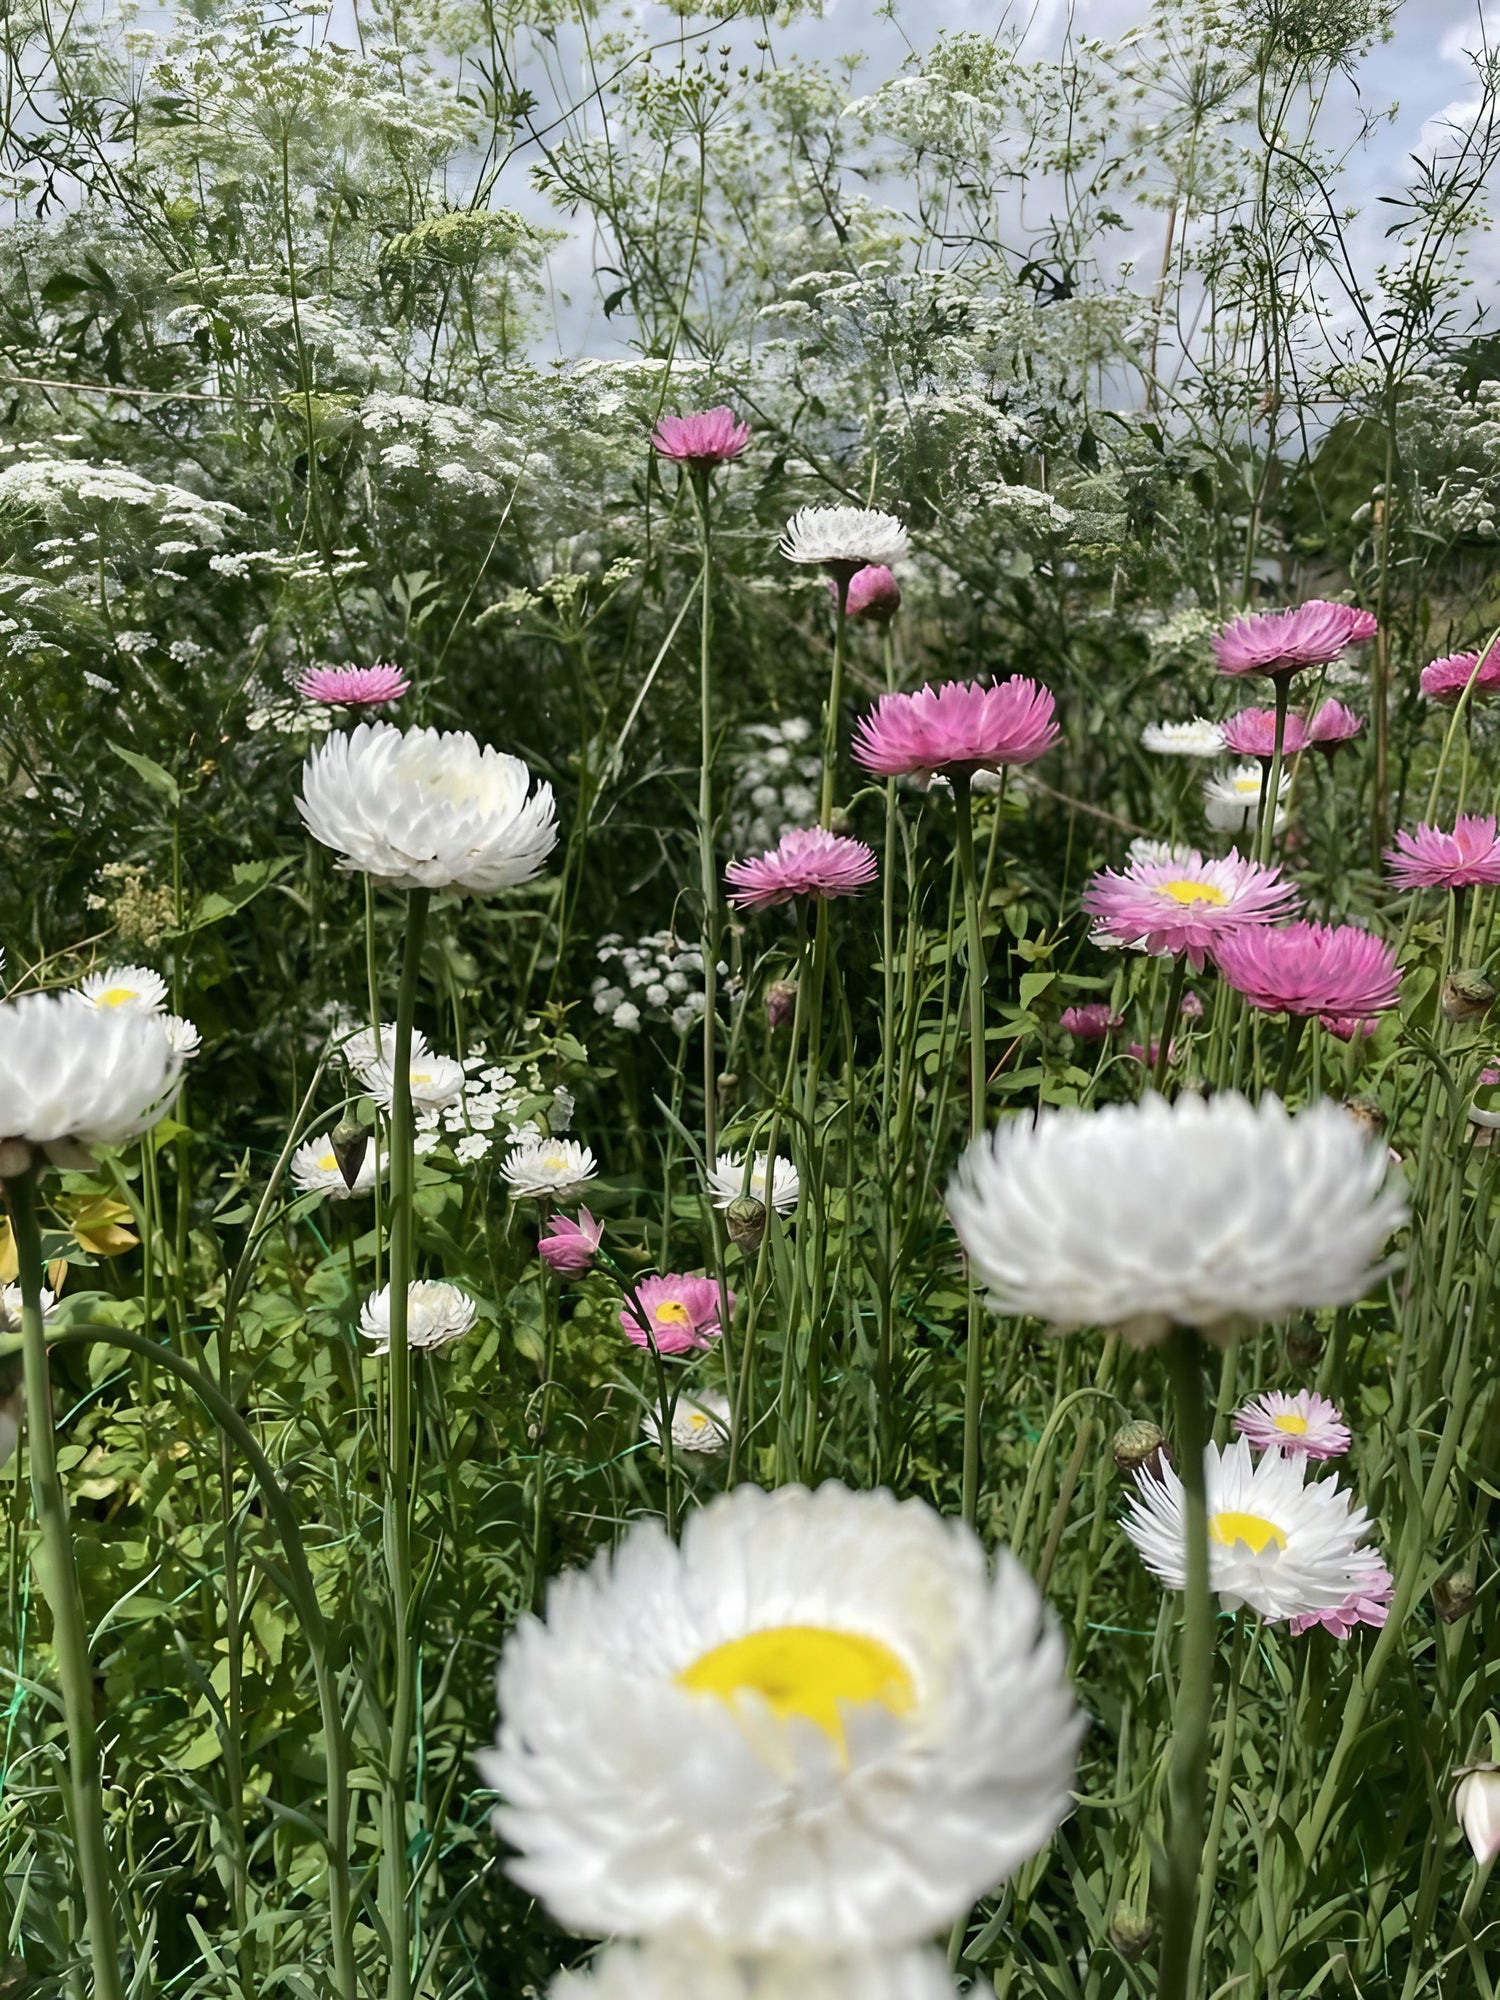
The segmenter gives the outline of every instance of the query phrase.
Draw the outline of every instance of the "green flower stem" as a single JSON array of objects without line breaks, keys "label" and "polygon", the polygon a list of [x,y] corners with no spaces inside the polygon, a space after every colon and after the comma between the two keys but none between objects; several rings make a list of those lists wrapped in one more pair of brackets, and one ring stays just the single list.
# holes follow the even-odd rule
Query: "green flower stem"
[{"label": "green flower stem", "polygon": [[669,1536],[675,1538],[677,1530],[673,1425],[678,1394],[670,1390],[663,1355],[652,1330],[650,1318],[640,1299],[637,1287],[618,1263],[601,1249],[597,1261],[615,1280],[631,1309],[637,1324],[645,1334],[647,1347],[653,1360],[658,1396],[659,1443],[662,1452],[666,1497],[666,1527]]},{"label": "green flower stem", "polygon": [[1273,753],[1270,772],[1262,788],[1258,823],[1258,858],[1262,865],[1269,865],[1273,846],[1283,760],[1285,734],[1290,692],[1290,673],[1282,672],[1273,677],[1275,708],[1275,727]]},{"label": "green flower stem", "polygon": [[408,1288],[413,1276],[414,1119],[410,1083],[413,1023],[430,891],[408,892],[403,961],[398,997],[393,1068],[392,1141],[390,1167],[390,1233],[389,1474],[383,1517],[383,1540],[390,1587],[395,1659],[395,1686],[390,1719],[390,1746],[384,1798],[382,1912],[390,1943],[388,2000],[408,2000],[411,1988],[411,1922],[406,1804],[407,1772],[415,1719],[416,1654],[410,1544],[411,1398],[412,1361],[407,1335]]},{"label": "green flower stem", "polygon": [[1188,963],[1186,952],[1181,952],[1175,959],[1170,979],[1161,1037],[1153,1077],[1153,1087],[1157,1093],[1164,1094],[1173,1036],[1179,1021]]},{"label": "green flower stem", "polygon": [[[967,770],[956,769],[951,773],[955,803],[955,846],[963,899],[968,966],[970,1102],[969,1128],[971,1139],[980,1136],[985,1128],[987,1068],[984,1028],[984,984],[985,962],[974,851],[971,779]],[[980,1416],[983,1364],[983,1310],[971,1273],[968,1280],[962,1471],[962,1517],[971,1527],[977,1520],[980,1478]]]},{"label": "green flower stem", "polygon": [[94,1717],[94,1692],[85,1618],[65,1494],[58,1468],[50,1373],[41,1302],[43,1263],[33,1170],[4,1181],[18,1260],[21,1291],[27,1444],[33,1510],[40,1536],[37,1569],[53,1621],[53,1645],[62,1687],[68,1746],[67,1794],[71,1827],[84,1896],[95,2000],[123,2000],[112,1878],[103,1811],[102,1780]]},{"label": "green flower stem", "polygon": [[540,1277],[543,1325],[543,1355],[537,1405],[529,1603],[533,1612],[540,1612],[544,1596],[549,1545],[548,1480],[548,1448],[552,1390],[556,1359],[557,1303],[554,1284],[544,1264]]},{"label": "green flower stem", "polygon": [[1162,1932],[1158,1970],[1157,2000],[1187,2000],[1191,1953],[1204,1842],[1204,1803],[1213,1676],[1214,1614],[1209,1585],[1209,1551],[1204,1466],[1208,1427],[1200,1342],[1192,1330],[1178,1326],[1168,1338],[1167,1355],[1176,1419],[1176,1444],[1185,1497],[1187,1574],[1168,1783],[1170,1812]]},{"label": "green flower stem", "polygon": [[823,761],[819,825],[826,830],[831,827],[839,746],[839,732],[849,577],[841,573],[835,575],[836,609],[835,635],[827,709],[824,721]]},{"label": "green flower stem", "polygon": [[[716,1026],[719,898],[715,851],[712,778],[714,747],[712,711],[712,554],[709,470],[697,470],[691,478],[697,499],[702,541],[702,583],[699,678],[700,722],[700,760],[698,809],[704,998],[705,1002],[702,1031],[705,1153],[706,1170],[712,1171],[717,1155]],[[715,1245],[718,1249],[718,1229],[714,1224]]]},{"label": "green flower stem", "polygon": [[1220,1757],[1198,1892],[1198,1904],[1193,1937],[1189,1991],[1196,1992],[1200,1989],[1202,1961],[1212,1912],[1216,1871],[1234,1771],[1241,1676],[1243,1664],[1244,1620],[1237,1617],[1234,1624]]}]

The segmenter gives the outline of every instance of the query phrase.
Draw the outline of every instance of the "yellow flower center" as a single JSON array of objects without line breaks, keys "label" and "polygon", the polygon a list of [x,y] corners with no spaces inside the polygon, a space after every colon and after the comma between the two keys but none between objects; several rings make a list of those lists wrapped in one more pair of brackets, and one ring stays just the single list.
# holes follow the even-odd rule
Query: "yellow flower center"
[{"label": "yellow flower center", "polygon": [[431,1082],[431,1073],[412,1070],[410,1074],[410,1084],[414,1087],[426,1085]]},{"label": "yellow flower center", "polygon": [[1296,1435],[1304,1435],[1309,1431],[1309,1425],[1307,1419],[1295,1413],[1285,1413],[1274,1417],[1272,1421],[1273,1427],[1285,1433]]},{"label": "yellow flower center", "polygon": [[1260,793],[1262,782],[1259,773],[1246,773],[1234,777],[1231,782],[1236,793],[1246,796],[1256,796]]},{"label": "yellow flower center", "polygon": [[338,1163],[334,1154],[330,1152],[319,1157],[316,1163],[320,1171],[329,1172],[336,1170]]},{"label": "yellow flower center", "polygon": [[95,998],[95,1007],[112,1009],[117,1008],[134,1000],[138,997],[136,990],[125,987],[112,987],[101,992]]},{"label": "yellow flower center", "polygon": [[1261,1555],[1271,1546],[1283,1551],[1287,1544],[1286,1534],[1276,1524],[1262,1517],[1238,1511],[1220,1511],[1210,1517],[1209,1530],[1211,1538],[1221,1546],[1231,1548],[1240,1543],[1245,1544],[1255,1556]]},{"label": "yellow flower center", "polygon": [[1224,892],[1211,884],[1184,878],[1179,878],[1158,885],[1161,892],[1181,904],[1204,903],[1222,907],[1228,900]]},{"label": "yellow flower center", "polygon": [[687,1417],[688,1428],[694,1432],[700,1431],[708,1426],[709,1419],[702,1411],[690,1411]]},{"label": "yellow flower center", "polygon": [[759,1695],[780,1721],[797,1716],[814,1723],[841,1747],[843,1743],[842,1707],[878,1703],[897,1716],[912,1708],[916,1691],[909,1671],[887,1646],[870,1636],[809,1625],[785,1625],[750,1633],[709,1650],[676,1676],[678,1684],[693,1694],[712,1695],[731,1706],[742,1692]]},{"label": "yellow flower center", "polygon": [[554,1172],[563,1172],[568,1169],[569,1163],[566,1157],[558,1152],[545,1156],[543,1163],[548,1170]]},{"label": "yellow flower center", "polygon": [[658,1303],[653,1310],[653,1317],[659,1325],[684,1325],[690,1323],[691,1317],[685,1306],[680,1301],[668,1299]]}]

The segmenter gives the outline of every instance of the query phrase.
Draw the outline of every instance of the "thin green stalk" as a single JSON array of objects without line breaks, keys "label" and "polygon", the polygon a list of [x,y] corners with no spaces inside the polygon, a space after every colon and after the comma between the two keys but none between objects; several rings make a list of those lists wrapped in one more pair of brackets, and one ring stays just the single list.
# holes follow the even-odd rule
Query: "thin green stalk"
[{"label": "thin green stalk", "polygon": [[841,573],[835,576],[836,610],[835,636],[827,710],[824,722],[823,761],[820,812],[820,825],[825,829],[831,827],[839,746],[839,734],[849,577]]},{"label": "thin green stalk", "polygon": [[1188,962],[1186,952],[1181,952],[1175,959],[1170,980],[1163,1025],[1153,1077],[1153,1087],[1157,1093],[1163,1094],[1170,1058],[1172,1039],[1179,1020]]},{"label": "thin green stalk", "polygon": [[1282,672],[1273,676],[1275,707],[1275,733],[1270,773],[1262,789],[1258,826],[1259,860],[1262,865],[1269,865],[1273,846],[1283,762],[1284,744],[1290,692],[1290,673]]},{"label": "thin green stalk", "polygon": [[1244,1621],[1237,1617],[1234,1623],[1220,1757],[1204,1853],[1193,1938],[1189,1991],[1200,1990],[1202,1961],[1212,1912],[1217,1865],[1235,1766],[1237,1727],[1244,1642]]},{"label": "thin green stalk", "polygon": [[1288,1014],[1281,1059],[1275,1086],[1275,1095],[1285,1101],[1297,1052],[1307,1023],[1307,1016],[1295,1013]]},{"label": "thin green stalk", "polygon": [[710,475],[706,468],[693,473],[693,486],[698,502],[703,554],[699,681],[700,721],[700,764],[698,805],[704,1004],[702,1031],[705,1152],[706,1169],[712,1171],[717,1155],[716,1023],[718,942],[718,886],[714,841],[712,771],[714,747],[712,712],[712,565]]},{"label": "thin green stalk", "polygon": [[[970,1139],[979,1137],[984,1131],[987,1070],[984,1030],[984,984],[985,962],[974,851],[971,780],[969,772],[956,768],[952,774],[955,805],[955,845],[962,888],[968,963],[970,1103]],[[983,1309],[971,1273],[968,1280],[962,1468],[962,1518],[972,1526],[977,1520],[980,1474],[980,1411],[983,1383]]]}]

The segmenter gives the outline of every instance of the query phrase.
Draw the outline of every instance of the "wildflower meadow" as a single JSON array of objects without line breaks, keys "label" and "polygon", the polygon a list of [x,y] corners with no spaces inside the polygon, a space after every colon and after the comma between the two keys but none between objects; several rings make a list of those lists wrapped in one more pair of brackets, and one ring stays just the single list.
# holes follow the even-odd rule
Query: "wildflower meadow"
[{"label": "wildflower meadow", "polygon": [[1489,226],[1500,161],[1500,55],[1458,0],[1162,0],[994,11],[557,0],[197,0],[163,9],[16,0],[0,28],[0,1493],[7,1549],[0,1633],[0,2000],[1495,2000],[1500,1849],[1499,1500],[1500,267]]}]

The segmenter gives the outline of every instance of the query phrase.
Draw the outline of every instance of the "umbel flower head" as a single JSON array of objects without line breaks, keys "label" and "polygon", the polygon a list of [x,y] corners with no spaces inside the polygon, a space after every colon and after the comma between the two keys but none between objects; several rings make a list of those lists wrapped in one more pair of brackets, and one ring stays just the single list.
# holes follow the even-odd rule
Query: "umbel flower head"
[{"label": "umbel flower head", "polygon": [[361,723],[351,732],[331,734],[306,760],[298,809],[313,836],[340,856],[340,865],[399,889],[451,890],[487,894],[532,880],[555,845],[557,834],[552,789],[544,783],[531,792],[531,772],[522,760],[479,745],[470,733]]},{"label": "umbel flower head", "polygon": [[302,1144],[294,1152],[290,1169],[294,1185],[299,1193],[323,1193],[335,1201],[369,1193],[374,1187],[378,1170],[383,1171],[387,1163],[386,1155],[378,1153],[375,1143],[367,1143],[352,1185],[345,1180],[330,1134],[322,1133]]},{"label": "umbel flower head", "polygon": [[[1256,1461],[1243,1437],[1223,1451],[1210,1444],[1203,1454],[1209,1531],[1210,1584],[1225,1611],[1247,1605],[1268,1621],[1322,1622],[1325,1614],[1342,1614],[1354,1598],[1378,1599],[1389,1586],[1389,1574],[1377,1551],[1366,1545],[1369,1518],[1335,1478],[1307,1481],[1308,1459],[1269,1451]],[[1159,1477],[1141,1469],[1123,1526],[1150,1571],[1169,1588],[1183,1589],[1186,1581],[1186,1528],[1183,1484],[1171,1465],[1162,1465]]]},{"label": "umbel flower head", "polygon": [[1092,879],[1083,897],[1083,908],[1094,919],[1095,934],[1121,945],[1138,946],[1155,955],[1186,955],[1196,971],[1231,933],[1247,926],[1263,926],[1295,907],[1298,894],[1279,869],[1241,858],[1236,850],[1221,859],[1206,858],[1192,849],[1174,853],[1164,861],[1131,861],[1123,871],[1103,870]]},{"label": "umbel flower head", "polygon": [[1230,622],[1211,644],[1219,672],[1236,676],[1259,673],[1278,676],[1309,666],[1332,664],[1349,646],[1370,640],[1379,628],[1373,615],[1350,606],[1314,599],[1292,609],[1243,615]]},{"label": "umbel flower head", "polygon": [[738,458],[748,444],[751,433],[748,422],[740,421],[728,406],[718,406],[708,411],[684,416],[668,415],[661,417],[651,437],[651,444],[658,455],[686,466],[691,470],[708,470]]},{"label": "umbel flower head", "polygon": [[[643,1348],[653,1348],[662,1355],[677,1356],[707,1347],[722,1333],[720,1289],[714,1279],[683,1273],[671,1273],[642,1280],[634,1290],[641,1312],[629,1301],[619,1313],[619,1321],[631,1343]],[[726,1294],[729,1313],[733,1312],[735,1296],[732,1290]]]},{"label": "umbel flower head", "polygon": [[800,1192],[800,1178],[792,1162],[778,1155],[770,1176],[771,1191],[768,1195],[767,1185],[770,1163],[765,1153],[758,1153],[747,1177],[742,1153],[727,1151],[717,1155],[714,1169],[707,1176],[710,1197],[715,1207],[725,1210],[744,1194],[763,1203],[769,1201],[782,1216],[791,1213],[796,1207]]},{"label": "umbel flower head", "polygon": [[401,698],[409,691],[411,682],[396,665],[382,663],[369,667],[345,666],[321,666],[308,669],[295,681],[296,690],[305,700],[326,705],[365,709],[383,706]]},{"label": "umbel flower head", "polygon": [[1224,747],[1224,735],[1220,725],[1199,715],[1187,721],[1163,721],[1145,725],[1141,734],[1142,745],[1150,752],[1161,755],[1211,758],[1221,754]]},{"label": "umbel flower head", "polygon": [[591,1149],[572,1139],[550,1138],[523,1141],[512,1148],[501,1168],[513,1199],[534,1198],[563,1204],[577,1197],[598,1172]]},{"label": "umbel flower head", "polygon": [[1422,670],[1420,677],[1421,692],[1430,700],[1449,705],[1456,703],[1472,683],[1471,700],[1500,692],[1500,643],[1486,647],[1482,660],[1479,652],[1462,652],[1435,659]]},{"label": "umbel flower head", "polygon": [[908,551],[908,532],[898,517],[876,510],[842,507],[805,507],[793,515],[786,525],[780,545],[782,556],[799,565],[822,566],[846,586],[858,570],[870,566],[888,567],[904,558]]},{"label": "umbel flower head", "polygon": [[691,1515],[676,1548],[656,1521],[634,1526],[616,1551],[553,1583],[545,1623],[526,1617],[508,1643],[499,1672],[500,1746],[480,1761],[484,1777],[503,1800],[495,1828],[518,1852],[510,1871],[563,1924],[584,1933],[702,1938],[736,1951],[833,1952],[897,1948],[931,1937],[1038,1851],[1067,1813],[1081,1722],[1066,1681],[1064,1648],[1031,1581],[1006,1551],[991,1578],[978,1537],[924,1502],[829,1484],[818,1490],[737,1488]]},{"label": "umbel flower head", "polygon": [[766,909],[801,896],[829,898],[853,894],[872,883],[878,869],[873,851],[864,842],[819,828],[789,830],[783,834],[777,846],[753,858],[733,862],[726,868],[725,878],[730,887],[729,900],[739,908]]},{"label": "umbel flower head", "polygon": [[595,1958],[587,1972],[565,1971],[555,1976],[548,1990],[548,2000],[955,2000],[955,1989],[941,1955],[929,1947],[890,1952],[744,1954],[706,1946],[702,1941],[665,1938],[638,1944],[614,1944]]},{"label": "umbel flower head", "polygon": [[[407,1346],[412,1349],[435,1349],[446,1345],[467,1334],[476,1320],[476,1307],[472,1298],[449,1283],[434,1281],[415,1281],[407,1287]],[[361,1333],[374,1344],[375,1353],[389,1353],[391,1340],[391,1285],[387,1285],[367,1298],[361,1314]]]},{"label": "umbel flower head", "polygon": [[[1261,762],[1247,762],[1226,773],[1213,773],[1203,780],[1206,821],[1217,831],[1238,833],[1255,830],[1262,794],[1269,780],[1269,771]],[[1277,830],[1284,824],[1285,815],[1280,806],[1291,789],[1291,774],[1283,770],[1277,792]]]},{"label": "umbel flower head", "polygon": [[1353,925],[1323,925],[1306,920],[1285,925],[1251,927],[1221,940],[1214,953],[1222,977],[1258,1009],[1305,1016],[1364,1017],[1397,1005],[1401,982],[1393,945]]},{"label": "umbel flower head", "polygon": [[1293,1394],[1277,1391],[1264,1392],[1239,1408],[1234,1415],[1234,1428],[1258,1450],[1276,1450],[1321,1461],[1341,1456],[1348,1451],[1352,1435],[1336,1405],[1319,1393],[1303,1389]]},{"label": "umbel flower head", "polygon": [[[1275,753],[1275,712],[1271,709],[1251,708],[1239,712],[1222,725],[1223,747],[1236,756],[1272,759]],[[1286,718],[1283,733],[1283,755],[1295,755],[1307,748],[1307,727],[1299,716],[1289,714]]]},{"label": "umbel flower head", "polygon": [[[712,1390],[704,1389],[695,1396],[679,1395],[672,1414],[671,1435],[675,1449],[705,1456],[718,1455],[728,1446],[731,1418],[730,1406],[726,1397]],[[659,1448],[661,1440],[660,1413],[648,1407],[643,1417],[642,1433]]]},{"label": "umbel flower head", "polygon": [[935,689],[928,685],[912,694],[888,693],[856,727],[853,750],[855,760],[873,774],[883,777],[967,773],[1029,763],[1048,752],[1060,738],[1052,692],[1019,675],[996,685],[948,682]]},{"label": "umbel flower head", "polygon": [[1420,824],[1415,833],[1397,832],[1395,849],[1387,850],[1385,857],[1393,884],[1402,889],[1433,887],[1456,889],[1500,884],[1500,844],[1495,816],[1459,815],[1451,834],[1432,824]]},{"label": "umbel flower head", "polygon": [[78,994],[32,994],[0,1004],[0,1177],[21,1174],[40,1157],[65,1166],[85,1166],[90,1146],[120,1146],[139,1136],[164,1116],[174,1099],[185,1067],[166,1017],[134,1004],[102,1008],[83,1003]]},{"label": "umbel flower head", "polygon": [[1087,1113],[1069,1108],[1011,1120],[971,1143],[947,1192],[948,1210],[976,1277],[988,1286],[993,1310],[1037,1317],[1063,1330],[1084,1324],[1118,1328],[1137,1346],[1162,1339],[1175,1323],[1223,1341],[1242,1325],[1277,1319],[1294,1310],[1353,1302],[1383,1273],[1382,1249],[1407,1212],[1404,1194],[1388,1176],[1388,1151],[1334,1102],[1319,1101],[1293,1116],[1269,1093],[1256,1105],[1227,1092],[1208,1101],[1189,1094],[1170,1104],[1157,1095]]},{"label": "umbel flower head", "polygon": [[78,997],[97,1009],[106,1010],[126,1007],[157,1015],[165,1009],[169,991],[161,975],[150,968],[130,964],[109,966],[86,976],[74,990]]}]

